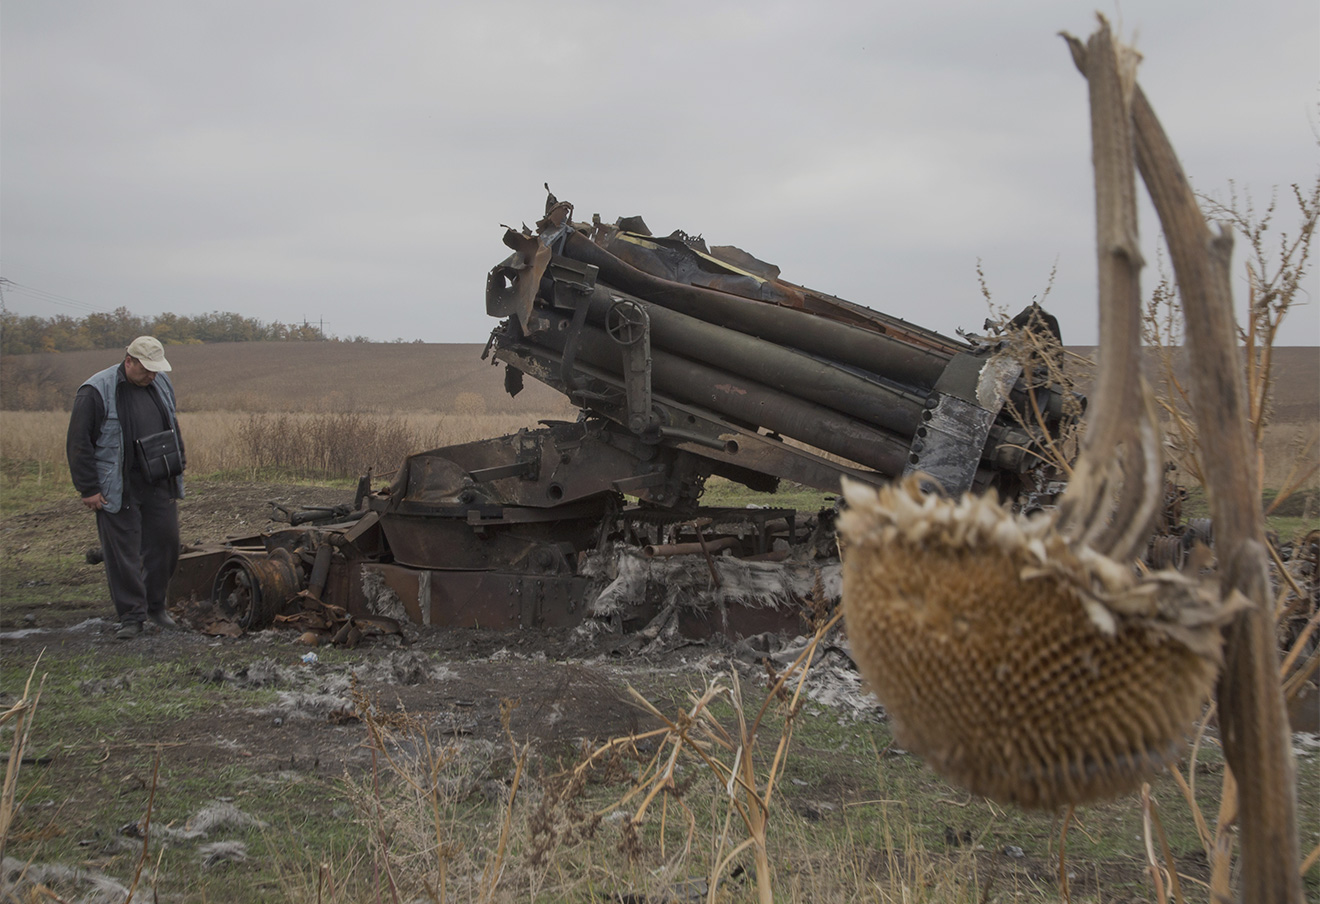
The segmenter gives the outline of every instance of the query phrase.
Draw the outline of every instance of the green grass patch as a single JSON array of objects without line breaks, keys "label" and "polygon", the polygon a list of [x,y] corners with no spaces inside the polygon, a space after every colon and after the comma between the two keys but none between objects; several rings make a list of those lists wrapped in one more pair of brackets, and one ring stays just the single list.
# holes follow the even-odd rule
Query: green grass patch
[{"label": "green grass patch", "polygon": [[355,489],[358,483],[358,478],[337,477],[329,476],[314,471],[277,467],[224,469],[206,473],[188,473],[185,477],[185,482],[189,479],[207,480],[219,483],[250,483],[321,487],[335,489]]},{"label": "green grass patch", "polygon": [[67,468],[40,461],[17,461],[8,459],[0,463],[0,517],[33,510],[57,502],[74,498],[76,494]]},{"label": "green grass patch", "polygon": [[[70,604],[92,604],[106,600],[107,594],[104,582],[92,583],[70,586],[59,581],[25,575],[20,579],[10,580],[6,577],[0,577],[0,597],[4,607],[25,608],[50,604],[53,592],[58,592],[60,606],[67,609]],[[0,613],[0,627],[8,628],[19,627],[18,623]]]},{"label": "green grass patch", "polygon": [[[23,606],[30,607],[59,602],[92,602],[107,598],[104,576],[99,567],[86,565],[83,548],[68,548],[52,549],[47,545],[36,544],[30,547],[25,544],[5,549],[5,561],[0,574],[0,598],[6,608]],[[0,614],[0,623],[8,621]]]},{"label": "green grass patch", "polygon": [[773,508],[786,508],[811,513],[833,506],[838,493],[827,493],[789,481],[781,481],[778,491],[770,494],[756,492],[736,482],[720,477],[712,477],[707,481],[701,500],[702,505],[713,507],[745,507],[749,505]]},{"label": "green grass patch", "polygon": [[[118,742],[126,737],[212,711],[217,707],[251,707],[265,705],[274,700],[274,691],[267,689],[246,689],[209,680],[205,671],[219,662],[194,659],[157,659],[149,652],[122,647],[110,652],[99,650],[68,656],[43,658],[36,665],[45,682],[41,704],[41,717],[34,731],[32,743],[38,747],[79,749]],[[0,688],[12,693],[24,683],[35,662],[8,656],[0,671]]]},{"label": "green grass patch", "polygon": [[[1283,543],[1299,539],[1310,531],[1320,529],[1320,506],[1309,498],[1316,491],[1300,491],[1290,495],[1265,517],[1267,530],[1272,531]],[[1210,517],[1209,502],[1202,487],[1189,488],[1182,510],[1184,520]],[[1262,510],[1267,512],[1277,498],[1278,490],[1268,488],[1262,495]]]},{"label": "green grass patch", "polygon": [[[273,771],[227,757],[218,762],[206,752],[213,738],[197,739],[197,725],[214,712],[239,713],[272,704],[277,691],[212,681],[215,667],[238,668],[231,653],[219,652],[215,657],[160,660],[141,647],[42,657],[35,669],[43,687],[27,752],[32,761],[19,774],[17,789],[22,805],[5,853],[39,863],[65,863],[104,871],[123,882],[134,873],[142,845],[124,827],[140,823],[151,809],[152,836],[142,886],[180,901],[315,900],[315,893],[290,897],[308,871],[314,877],[320,862],[351,863],[365,842],[345,800],[342,775],[295,769]],[[197,839],[182,836],[199,813],[218,802],[231,804],[256,822],[228,825]],[[9,657],[0,666],[0,690],[9,701],[19,696],[37,657]],[[205,864],[201,845],[222,840],[246,844],[246,860]],[[11,748],[12,731],[0,727],[0,747]]]}]

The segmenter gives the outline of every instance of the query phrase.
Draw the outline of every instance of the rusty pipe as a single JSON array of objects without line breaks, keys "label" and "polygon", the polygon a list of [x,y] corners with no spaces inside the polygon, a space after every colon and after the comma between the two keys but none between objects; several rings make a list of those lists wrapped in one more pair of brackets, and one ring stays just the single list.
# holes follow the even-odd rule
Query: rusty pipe
[{"label": "rusty pipe", "polygon": [[726,537],[700,542],[677,543],[667,544],[654,544],[643,547],[643,554],[648,558],[660,558],[684,555],[696,555],[705,552],[713,553],[734,547],[740,542],[736,537]]}]

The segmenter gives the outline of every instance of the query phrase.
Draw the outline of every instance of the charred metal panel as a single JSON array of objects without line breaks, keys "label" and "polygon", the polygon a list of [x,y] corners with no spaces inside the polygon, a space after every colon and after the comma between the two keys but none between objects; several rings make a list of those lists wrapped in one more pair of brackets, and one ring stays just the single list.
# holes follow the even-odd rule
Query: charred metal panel
[{"label": "charred metal panel", "polygon": [[492,270],[488,276],[486,290],[487,314],[494,317],[514,317],[526,329],[530,329],[534,300],[540,280],[550,260],[551,252],[538,238],[508,229],[505,234],[504,243],[515,252],[510,258]]},{"label": "charred metal panel", "polygon": [[492,506],[471,506],[447,511],[438,507],[430,511],[398,512],[386,514],[381,521],[395,561],[420,568],[486,569],[524,567],[540,573],[551,573],[562,570],[566,555],[593,545],[598,536],[601,519],[609,508],[603,501],[600,505],[577,504],[546,510]]},{"label": "charred metal panel", "polygon": [[410,619],[420,625],[450,628],[479,628],[495,630],[530,628],[573,627],[582,622],[585,613],[583,603],[591,583],[588,579],[569,575],[538,575],[504,572],[438,571],[382,564],[363,565],[363,571],[379,575],[386,587],[396,595]]},{"label": "charred metal panel", "polygon": [[632,439],[622,441],[601,423],[556,424],[503,437],[439,449],[411,456],[406,463],[406,478],[387,501],[372,497],[367,503],[387,520],[392,513],[439,515],[467,520],[467,507],[492,504],[513,507],[546,508],[578,503],[611,490],[614,477],[635,472],[638,460],[654,460],[660,451],[652,447],[643,454]]},{"label": "charred metal panel", "polygon": [[216,546],[198,548],[189,548],[180,555],[177,568],[170,581],[167,593],[167,602],[171,607],[192,600],[209,600],[216,573],[230,553],[228,548]]},{"label": "charred metal panel", "polygon": [[[996,446],[989,442],[996,420],[1021,372],[1021,366],[1009,357],[964,353],[953,357],[927,401],[927,410],[922,413],[923,423],[917,428],[903,474],[921,472],[930,475],[948,492],[955,495],[971,490],[976,481],[983,454],[995,456]],[[1024,434],[1019,434],[1023,446],[1031,440]],[[996,459],[992,465],[1003,467]]]}]

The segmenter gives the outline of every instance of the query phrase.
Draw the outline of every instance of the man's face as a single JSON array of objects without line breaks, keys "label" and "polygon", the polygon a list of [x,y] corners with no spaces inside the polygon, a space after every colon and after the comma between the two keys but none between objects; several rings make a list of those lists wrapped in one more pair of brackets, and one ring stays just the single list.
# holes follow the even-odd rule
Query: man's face
[{"label": "man's face", "polygon": [[142,387],[149,386],[155,379],[156,373],[145,368],[138,359],[127,355],[124,362],[125,373],[128,380],[135,385]]}]

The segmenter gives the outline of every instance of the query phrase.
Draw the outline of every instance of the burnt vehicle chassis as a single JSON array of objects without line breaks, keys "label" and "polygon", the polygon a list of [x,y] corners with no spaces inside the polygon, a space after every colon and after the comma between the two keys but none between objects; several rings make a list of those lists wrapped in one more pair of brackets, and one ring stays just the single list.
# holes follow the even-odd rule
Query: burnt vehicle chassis
[{"label": "burnt vehicle chassis", "polygon": [[698,504],[707,478],[719,476],[769,494],[784,480],[832,493],[843,476],[877,484],[920,470],[950,493],[995,492],[1024,506],[1048,504],[1060,488],[1040,441],[1067,420],[1064,391],[990,342],[967,343],[778,279],[778,270],[733,247],[715,248],[682,233],[655,238],[638,217],[611,225],[574,223],[571,206],[550,197],[536,231],[507,229],[503,242],[513,253],[489,272],[486,291],[487,313],[500,319],[482,357],[505,366],[505,389],[515,395],[528,375],[565,394],[580,410],[577,422],[548,422],[515,434],[431,450],[408,457],[390,486],[373,492],[369,476],[362,480],[354,505],[283,513],[289,527],[186,551],[171,587],[171,601],[206,598],[245,629],[263,627],[312,605],[328,605],[366,623],[405,619],[420,625],[501,629],[574,627],[590,619],[613,630],[678,630],[689,636],[801,630],[809,597],[837,596],[838,557],[830,509],[805,518],[793,509],[719,509]]}]

